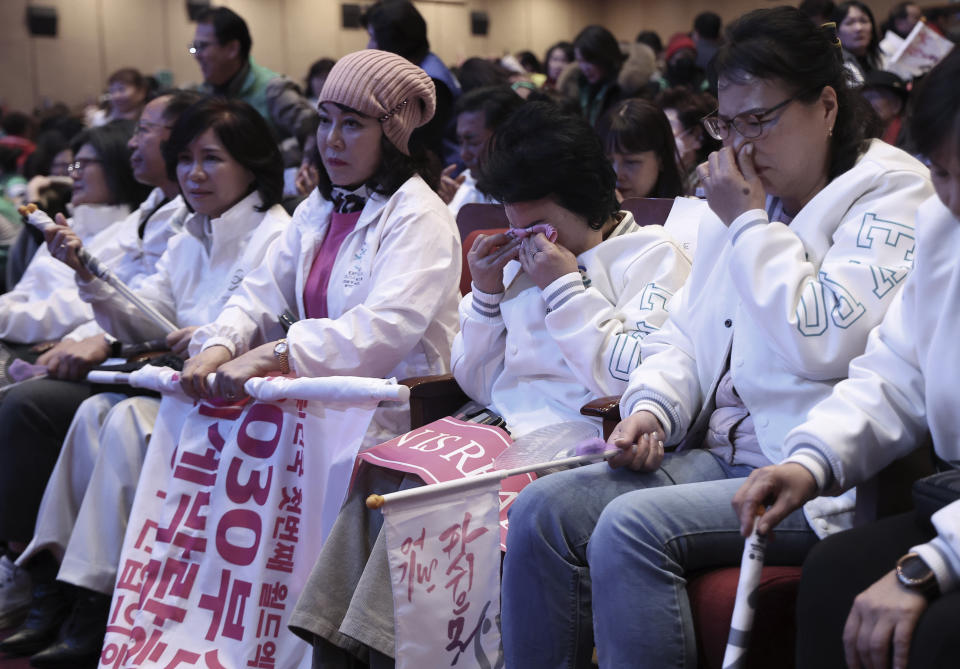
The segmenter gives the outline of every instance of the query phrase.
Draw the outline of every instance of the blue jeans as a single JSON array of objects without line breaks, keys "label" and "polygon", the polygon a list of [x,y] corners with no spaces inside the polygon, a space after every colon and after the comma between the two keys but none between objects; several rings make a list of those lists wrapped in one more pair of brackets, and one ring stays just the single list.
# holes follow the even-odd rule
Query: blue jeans
[{"label": "blue jeans", "polygon": [[[502,628],[506,667],[589,667],[595,638],[601,667],[696,667],[696,646],[684,579],[685,572],[712,566],[739,565],[744,543],[730,501],[751,467],[727,465],[703,449],[694,449],[667,455],[661,468],[651,474],[611,469],[605,463],[566,471],[539,479],[524,490],[512,506],[502,588]],[[780,524],[766,554],[768,564],[799,564],[816,539],[799,510]]]}]

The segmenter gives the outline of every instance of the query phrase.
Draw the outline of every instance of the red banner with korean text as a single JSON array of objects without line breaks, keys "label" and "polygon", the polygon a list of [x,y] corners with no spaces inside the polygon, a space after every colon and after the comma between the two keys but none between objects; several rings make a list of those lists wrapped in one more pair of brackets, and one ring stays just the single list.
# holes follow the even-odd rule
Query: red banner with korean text
[{"label": "red banner with korean text", "polygon": [[[497,427],[462,421],[451,417],[446,417],[361,452],[357,459],[357,466],[366,463],[416,475],[427,484],[438,483],[477,476],[494,470],[494,461],[513,441],[504,430]],[[508,527],[507,518],[509,508],[521,489],[537,478],[531,473],[511,477],[502,481],[499,494],[500,547],[504,551]]]},{"label": "red banner with korean text", "polygon": [[291,669],[311,666],[311,647],[287,630],[288,619],[345,494],[353,462],[377,404],[376,399],[351,407],[336,407],[326,402],[289,399],[268,402],[252,400],[242,406],[192,406],[181,398],[165,394],[144,465],[126,536],[100,661],[100,667],[204,667]]}]

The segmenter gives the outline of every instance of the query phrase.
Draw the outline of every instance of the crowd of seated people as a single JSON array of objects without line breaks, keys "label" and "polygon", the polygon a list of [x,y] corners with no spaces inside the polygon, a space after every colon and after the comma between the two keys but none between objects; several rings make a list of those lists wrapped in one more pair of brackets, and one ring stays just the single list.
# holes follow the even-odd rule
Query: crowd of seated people
[{"label": "crowd of seated people", "polygon": [[[737,565],[753,525],[772,536],[766,557],[772,564],[804,566],[798,609],[798,666],[943,667],[960,664],[959,640],[949,632],[960,576],[957,505],[853,528],[854,488],[931,435],[937,466],[947,474],[959,468],[954,420],[953,241],[960,224],[960,51],[911,81],[891,71],[869,3],[816,1],[749,12],[725,25],[710,11],[664,42],[644,25],[628,44],[599,24],[562,36],[539,58],[521,45],[502,59],[478,55],[447,65],[431,50],[426,22],[412,1],[382,0],[365,9],[366,49],[312,63],[303,86],[255,62],[248,24],[233,10],[216,6],[199,12],[191,48],[202,83],[194,90],[166,88],[132,67],[112,72],[95,107],[1,113],[0,173],[0,507],[0,652],[42,667],[85,667],[99,663],[128,524],[159,412],[188,415],[149,393],[88,383],[86,373],[138,349],[162,349],[190,402],[229,405],[246,399],[246,381],[263,376],[408,378],[451,373],[470,402],[457,413],[499,426],[514,438],[566,421],[602,429],[579,408],[600,396],[619,396],[622,419],[609,436],[610,460],[544,475],[522,490],[512,507],[501,589],[502,661],[506,667],[697,667],[697,648],[686,577],[704,566]],[[423,485],[411,475],[369,465],[360,469],[286,621],[313,667],[391,667],[398,660],[381,513],[364,508],[365,496]],[[679,200],[697,249],[626,211],[635,198]],[[377,407],[362,448],[380,444],[411,430],[408,404]],[[507,232],[484,230],[463,248],[456,217],[473,202],[502,209]],[[162,326],[91,271],[86,257],[95,255],[174,329]],[[883,29],[900,41],[914,32],[922,11],[907,1],[892,8]],[[54,221],[41,233],[17,209],[30,201]]]}]

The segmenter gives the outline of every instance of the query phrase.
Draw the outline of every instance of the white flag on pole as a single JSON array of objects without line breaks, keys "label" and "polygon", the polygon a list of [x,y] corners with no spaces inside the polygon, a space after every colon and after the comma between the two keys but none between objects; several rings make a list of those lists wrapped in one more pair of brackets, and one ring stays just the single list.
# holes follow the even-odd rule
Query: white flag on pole
[{"label": "white flag on pole", "polygon": [[396,627],[396,669],[411,669],[453,667],[460,669],[494,669],[503,667],[499,629],[500,598],[499,480],[485,480],[470,488],[417,496],[408,500],[397,500],[383,506],[388,555],[393,592]]}]

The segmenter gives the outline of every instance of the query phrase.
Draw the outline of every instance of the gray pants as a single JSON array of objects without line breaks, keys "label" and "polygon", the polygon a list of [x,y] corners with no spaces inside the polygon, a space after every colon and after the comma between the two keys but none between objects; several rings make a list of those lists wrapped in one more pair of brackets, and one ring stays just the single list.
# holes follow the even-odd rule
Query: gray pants
[{"label": "gray pants", "polygon": [[382,531],[383,517],[380,510],[368,510],[365,505],[366,496],[374,492],[382,494],[423,485],[419,478],[391,470],[364,464],[360,471],[317,560],[309,579],[296,605],[289,624],[292,631],[314,645],[314,667],[346,669],[358,666],[358,660],[374,668],[393,666],[394,646],[394,619],[392,590],[384,536]]}]

